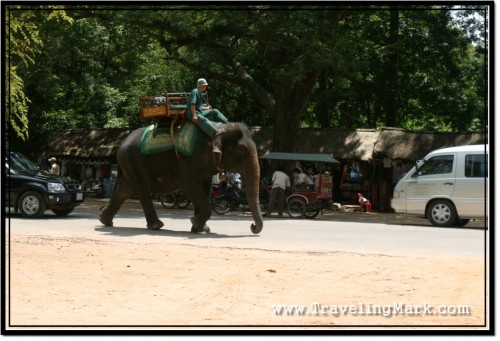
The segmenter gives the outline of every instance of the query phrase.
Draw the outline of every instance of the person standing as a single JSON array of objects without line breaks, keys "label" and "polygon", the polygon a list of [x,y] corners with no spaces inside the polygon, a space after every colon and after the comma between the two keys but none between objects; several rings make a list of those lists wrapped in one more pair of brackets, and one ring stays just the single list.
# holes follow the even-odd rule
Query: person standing
[{"label": "person standing", "polygon": [[193,89],[188,100],[187,105],[186,118],[190,120],[209,136],[214,139],[213,151],[216,153],[221,153],[220,147],[220,138],[217,140],[217,136],[220,132],[212,122],[228,123],[228,119],[218,110],[213,108],[208,104],[203,96],[203,92],[206,91],[208,84],[206,80],[201,77],[197,82],[197,88]]},{"label": "person standing", "polygon": [[49,171],[51,174],[56,175],[60,175],[60,168],[55,157],[52,157],[47,160],[49,161],[51,165]]},{"label": "person standing", "polygon": [[285,205],[285,195],[286,189],[290,187],[290,180],[289,176],[285,172],[284,167],[280,167],[273,175],[272,180],[272,188],[271,192],[268,206],[266,214],[263,216],[267,217],[271,215],[276,203],[278,212],[279,217],[283,217],[283,213]]}]

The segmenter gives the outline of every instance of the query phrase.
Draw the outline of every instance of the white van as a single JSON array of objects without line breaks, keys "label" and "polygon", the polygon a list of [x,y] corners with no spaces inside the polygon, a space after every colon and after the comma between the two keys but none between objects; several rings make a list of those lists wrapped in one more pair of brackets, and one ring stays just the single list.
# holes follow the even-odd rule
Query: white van
[{"label": "white van", "polygon": [[422,160],[417,161],[416,166],[411,169],[396,185],[391,205],[396,212],[422,216],[428,218],[434,226],[464,226],[473,218],[487,218],[488,184],[488,145],[467,145],[436,150],[430,153]]}]

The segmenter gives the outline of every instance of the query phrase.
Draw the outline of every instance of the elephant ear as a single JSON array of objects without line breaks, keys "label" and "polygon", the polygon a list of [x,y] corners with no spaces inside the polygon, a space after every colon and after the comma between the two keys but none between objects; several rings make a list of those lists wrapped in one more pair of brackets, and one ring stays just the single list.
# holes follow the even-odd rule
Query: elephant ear
[{"label": "elephant ear", "polygon": [[222,143],[222,147],[224,148],[229,146],[233,146],[237,145],[244,135],[242,127],[242,124],[232,123],[230,123],[225,125],[221,134]]},{"label": "elephant ear", "polygon": [[225,125],[221,133],[222,153],[221,167],[228,171],[236,171],[241,173],[243,171],[242,166],[242,160],[245,160],[256,153],[256,149],[255,144],[252,139],[250,131],[245,124],[239,123],[230,123]]}]

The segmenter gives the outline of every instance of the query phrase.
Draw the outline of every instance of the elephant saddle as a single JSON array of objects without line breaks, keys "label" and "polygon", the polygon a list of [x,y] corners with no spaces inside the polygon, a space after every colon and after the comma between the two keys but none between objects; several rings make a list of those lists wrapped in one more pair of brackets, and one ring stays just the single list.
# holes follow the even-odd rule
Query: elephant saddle
[{"label": "elephant saddle", "polygon": [[145,128],[144,132],[141,139],[141,153],[146,155],[151,154],[158,153],[174,149],[185,156],[191,156],[194,152],[198,129],[196,125],[191,122],[186,120],[180,127],[176,127],[171,130],[169,129],[154,129],[155,125],[153,124]]}]

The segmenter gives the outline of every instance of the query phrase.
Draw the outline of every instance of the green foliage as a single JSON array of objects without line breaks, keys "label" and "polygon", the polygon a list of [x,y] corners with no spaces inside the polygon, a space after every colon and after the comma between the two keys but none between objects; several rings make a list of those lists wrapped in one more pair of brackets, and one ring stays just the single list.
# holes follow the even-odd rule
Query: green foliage
[{"label": "green foliage", "polygon": [[5,14],[6,18],[7,27],[6,44],[6,85],[6,126],[11,128],[15,135],[25,141],[29,137],[28,128],[28,117],[27,117],[29,101],[24,92],[24,83],[23,78],[19,73],[19,66],[26,66],[30,63],[34,63],[34,57],[42,45],[41,41],[38,34],[36,12],[32,11],[24,11],[20,10],[20,6],[10,6]]},{"label": "green foliage", "polygon": [[[328,104],[329,120],[325,126],[352,128],[374,128],[384,126],[389,111],[387,99],[389,94],[387,69],[390,51],[397,51],[398,84],[397,97],[399,126],[407,129],[443,131],[466,131],[487,125],[485,107],[485,80],[484,50],[471,44],[472,40],[453,24],[451,12],[447,10],[400,10],[399,34],[397,45],[390,45],[388,40],[389,26],[389,11],[351,11],[343,21],[338,34],[342,37],[338,45],[342,58],[328,68],[328,83],[327,88],[330,100]],[[311,114],[305,120],[310,126],[322,117],[317,114],[322,112],[319,106],[326,90],[317,89],[309,104]]]},{"label": "green foliage", "polygon": [[[487,33],[484,29],[488,14],[485,7],[467,8],[454,11],[444,8],[400,8],[397,26],[391,25],[391,8],[347,9],[284,6],[270,10],[268,6],[241,6],[233,8],[195,10],[191,5],[182,10],[166,6],[138,10],[127,8],[111,10],[94,5],[77,7],[46,6],[40,11],[19,7],[9,7],[7,45],[8,81],[7,102],[11,104],[6,116],[16,135],[37,145],[51,130],[77,128],[132,128],[142,125],[139,115],[139,98],[164,92],[191,91],[199,77],[208,78],[210,102],[232,120],[258,126],[275,126],[275,133],[283,136],[283,141],[292,139],[298,127],[377,128],[392,120],[405,129],[442,131],[475,130],[487,125],[486,73]],[[389,33],[397,28],[396,40]]]},{"label": "green foliage", "polygon": [[23,90],[24,86],[23,80],[17,75],[16,68],[12,66],[9,68],[8,85],[9,83],[8,91],[5,92],[6,97],[7,109],[6,113],[7,126],[10,126],[16,136],[20,137],[24,142],[28,137],[27,127],[28,123],[27,116],[29,99],[25,95]]},{"label": "green foliage", "polygon": [[29,106],[32,102],[25,92],[25,79],[29,78],[29,68],[34,66],[36,57],[41,53],[44,46],[44,41],[39,28],[48,22],[67,23],[72,23],[72,19],[65,14],[64,10],[57,9],[57,6],[48,6],[48,10],[32,10],[20,5],[7,5],[5,14],[6,18],[6,54],[5,58],[6,62],[6,126],[11,128],[14,134],[10,138],[26,141],[29,136]]}]

